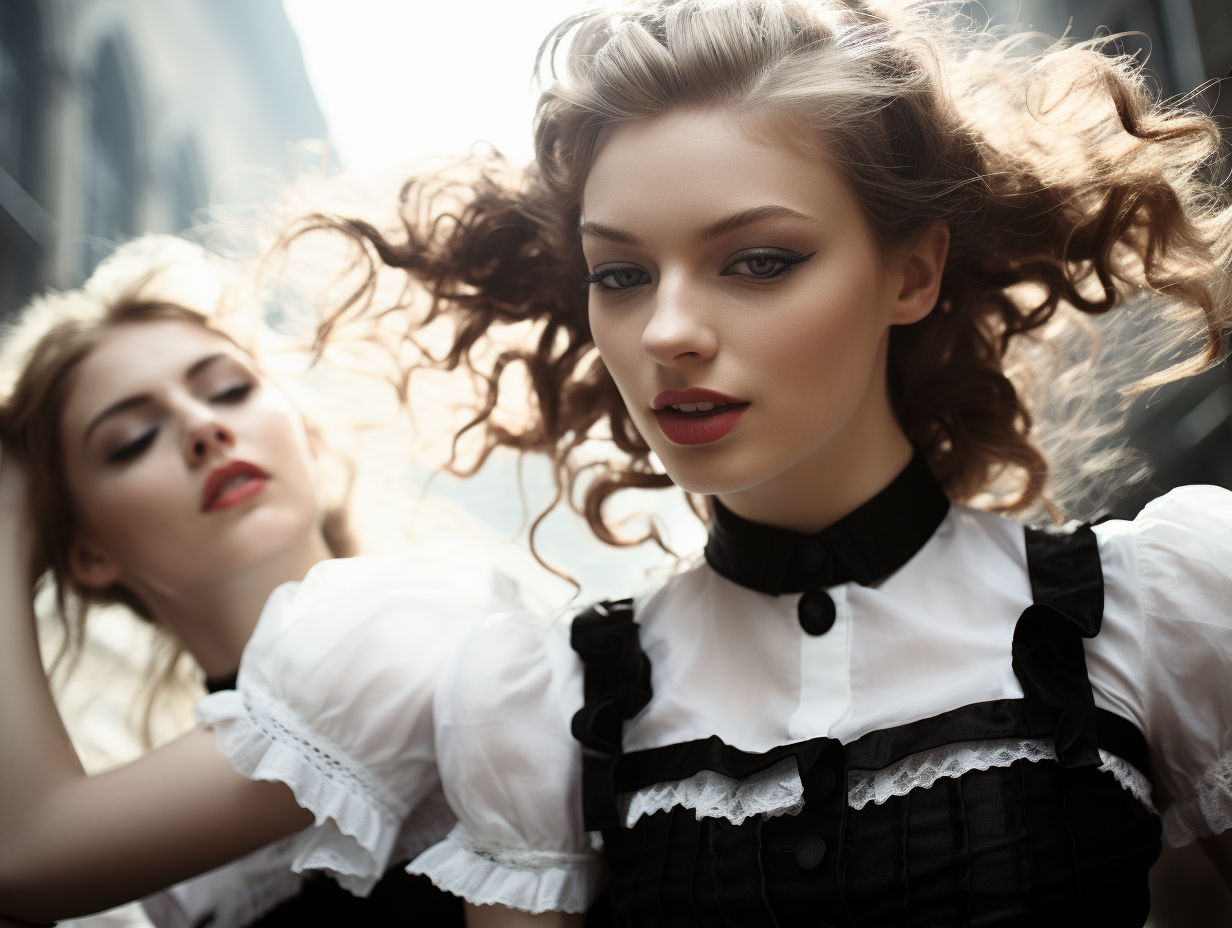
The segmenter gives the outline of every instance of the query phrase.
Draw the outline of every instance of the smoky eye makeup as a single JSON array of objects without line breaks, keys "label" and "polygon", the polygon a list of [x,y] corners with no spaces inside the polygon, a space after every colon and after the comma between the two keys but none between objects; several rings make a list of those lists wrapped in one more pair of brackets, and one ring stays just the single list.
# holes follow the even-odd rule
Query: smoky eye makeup
[{"label": "smoky eye makeup", "polygon": [[106,462],[113,464],[125,463],[138,457],[152,445],[158,433],[158,426],[153,426],[138,434],[134,439],[122,441],[114,448],[106,452]]},{"label": "smoky eye makeup", "polygon": [[237,404],[248,398],[255,388],[255,383],[250,380],[242,380],[231,384],[213,388],[209,397],[210,402],[216,404]]},{"label": "smoky eye makeup", "polygon": [[114,415],[99,427],[92,440],[102,461],[108,464],[122,464],[137,458],[153,445],[161,428],[162,418],[156,406],[147,400]]},{"label": "smoky eye makeup", "polygon": [[205,367],[190,377],[192,391],[197,398],[214,405],[232,405],[241,403],[249,397],[258,386],[258,380],[255,374],[238,360],[228,355],[220,355]]},{"label": "smoky eye makeup", "polygon": [[593,272],[584,276],[583,281],[584,286],[595,285],[600,292],[612,293],[628,290],[650,281],[650,275],[645,271],[639,268],[626,266],[608,266],[598,268]]},{"label": "smoky eye makeup", "polygon": [[771,280],[782,277],[813,257],[818,251],[805,254],[781,247],[757,247],[740,251],[731,257],[720,272],[720,276],[735,276],[755,280]]}]

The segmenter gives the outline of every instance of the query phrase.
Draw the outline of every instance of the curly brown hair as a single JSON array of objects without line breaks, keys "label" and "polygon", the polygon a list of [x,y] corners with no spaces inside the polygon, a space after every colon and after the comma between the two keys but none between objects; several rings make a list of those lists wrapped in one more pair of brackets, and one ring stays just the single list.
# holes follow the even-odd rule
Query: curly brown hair
[{"label": "curly brown hair", "polygon": [[[578,234],[580,194],[603,128],[684,108],[722,108],[776,127],[831,161],[855,191],[876,241],[886,254],[911,245],[936,221],[948,224],[952,242],[936,309],[921,322],[893,329],[888,384],[899,423],[954,500],[968,501],[998,485],[988,508],[1017,513],[1044,499],[1050,463],[1032,437],[1032,408],[1007,373],[1007,357],[1018,342],[1053,339],[1058,323],[1108,313],[1138,290],[1162,297],[1172,351],[1198,333],[1200,347],[1185,360],[1138,382],[1141,389],[1200,369],[1221,359],[1228,348],[1232,210],[1211,177],[1221,146],[1217,124],[1192,106],[1159,102],[1134,58],[1112,54],[1114,37],[1088,43],[1043,45],[962,22],[930,5],[909,3],[883,9],[831,0],[650,0],[576,15],[551,32],[539,52],[555,79],[540,97],[535,124],[536,164],[512,180],[498,160],[470,164],[474,174],[459,183],[416,177],[402,189],[402,228],[395,237],[359,220],[315,214],[291,229],[288,240],[312,230],[336,230],[361,243],[370,286],[381,265],[404,270],[431,298],[427,313],[409,321],[409,333],[444,317],[454,324],[449,350],[419,363],[470,370],[486,385],[484,401],[467,427],[485,435],[476,469],[497,446],[550,455],[562,497],[579,508],[600,540],[624,544],[604,519],[604,502],[619,489],[667,487],[592,342],[581,280],[586,271]],[[517,427],[495,420],[503,374],[516,364],[525,367],[533,412]],[[608,437],[622,454],[584,466],[576,460],[581,444]],[[521,325],[534,331],[533,343],[485,351],[490,335]],[[362,290],[326,320],[321,338],[363,307]]]}]

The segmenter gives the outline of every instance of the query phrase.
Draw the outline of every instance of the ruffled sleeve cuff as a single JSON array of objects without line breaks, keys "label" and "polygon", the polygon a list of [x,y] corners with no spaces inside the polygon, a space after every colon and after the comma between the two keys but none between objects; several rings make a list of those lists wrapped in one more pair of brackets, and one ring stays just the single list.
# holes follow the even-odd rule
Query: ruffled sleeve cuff
[{"label": "ruffled sleeve cuff", "polygon": [[1211,766],[1196,783],[1192,793],[1177,799],[1166,808],[1162,817],[1163,842],[1170,847],[1186,846],[1199,838],[1220,834],[1232,827],[1232,754],[1228,754]]},{"label": "ruffled sleeve cuff", "polygon": [[407,810],[404,804],[343,750],[310,730],[285,704],[256,688],[211,693],[196,704],[196,720],[214,729],[219,749],[229,758],[234,769],[249,779],[282,782],[291,788],[299,805],[313,812],[316,824],[291,838],[295,843],[292,871],[324,870],[342,886],[357,895],[367,895],[388,867]]},{"label": "ruffled sleeve cuff", "polygon": [[606,876],[602,860],[597,852],[579,853],[534,851],[525,849],[485,847],[476,842],[462,825],[458,823],[447,837],[418,856],[407,868],[409,873],[428,876],[438,888],[459,896],[476,905],[499,904],[536,914],[548,911],[585,913],[602,890]]}]

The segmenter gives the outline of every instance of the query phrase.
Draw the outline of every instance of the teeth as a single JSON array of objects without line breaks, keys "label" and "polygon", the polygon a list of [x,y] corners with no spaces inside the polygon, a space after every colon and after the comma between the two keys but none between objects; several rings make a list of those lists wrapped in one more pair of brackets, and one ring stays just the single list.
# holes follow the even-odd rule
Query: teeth
[{"label": "teeth", "polygon": [[219,487],[214,497],[218,497],[245,484],[250,479],[248,475],[236,475],[223,482]]},{"label": "teeth", "polygon": [[669,407],[680,412],[690,413],[696,411],[710,411],[719,405],[725,405],[712,402],[700,402],[698,403],[691,403],[673,404]]}]

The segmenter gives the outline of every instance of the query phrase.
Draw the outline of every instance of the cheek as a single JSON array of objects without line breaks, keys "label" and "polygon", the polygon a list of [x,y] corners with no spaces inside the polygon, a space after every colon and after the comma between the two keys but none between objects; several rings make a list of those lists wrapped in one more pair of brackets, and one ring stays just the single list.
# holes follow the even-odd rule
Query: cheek
[{"label": "cheek", "polygon": [[103,474],[95,480],[74,487],[74,496],[83,523],[93,536],[119,560],[126,563],[161,561],[170,550],[177,549],[189,538],[190,523],[200,502],[194,498],[193,487],[182,467],[168,455],[150,454],[122,471]]},{"label": "cheek", "polygon": [[621,314],[606,310],[598,310],[592,307],[589,313],[589,318],[592,337],[604,363],[619,388],[623,390],[634,374],[639,358],[649,360],[641,349],[641,339],[642,329],[632,312]]},{"label": "cheek", "polygon": [[863,275],[852,275],[829,286],[813,288],[770,316],[741,327],[736,341],[758,383],[774,384],[778,400],[805,405],[863,390],[875,365],[886,328],[864,284]]},{"label": "cheek", "polygon": [[252,459],[269,470],[277,478],[274,485],[277,496],[294,508],[302,508],[313,514],[317,507],[316,467],[302,422],[289,405],[273,397],[269,402],[252,407],[237,426],[237,457]]}]

